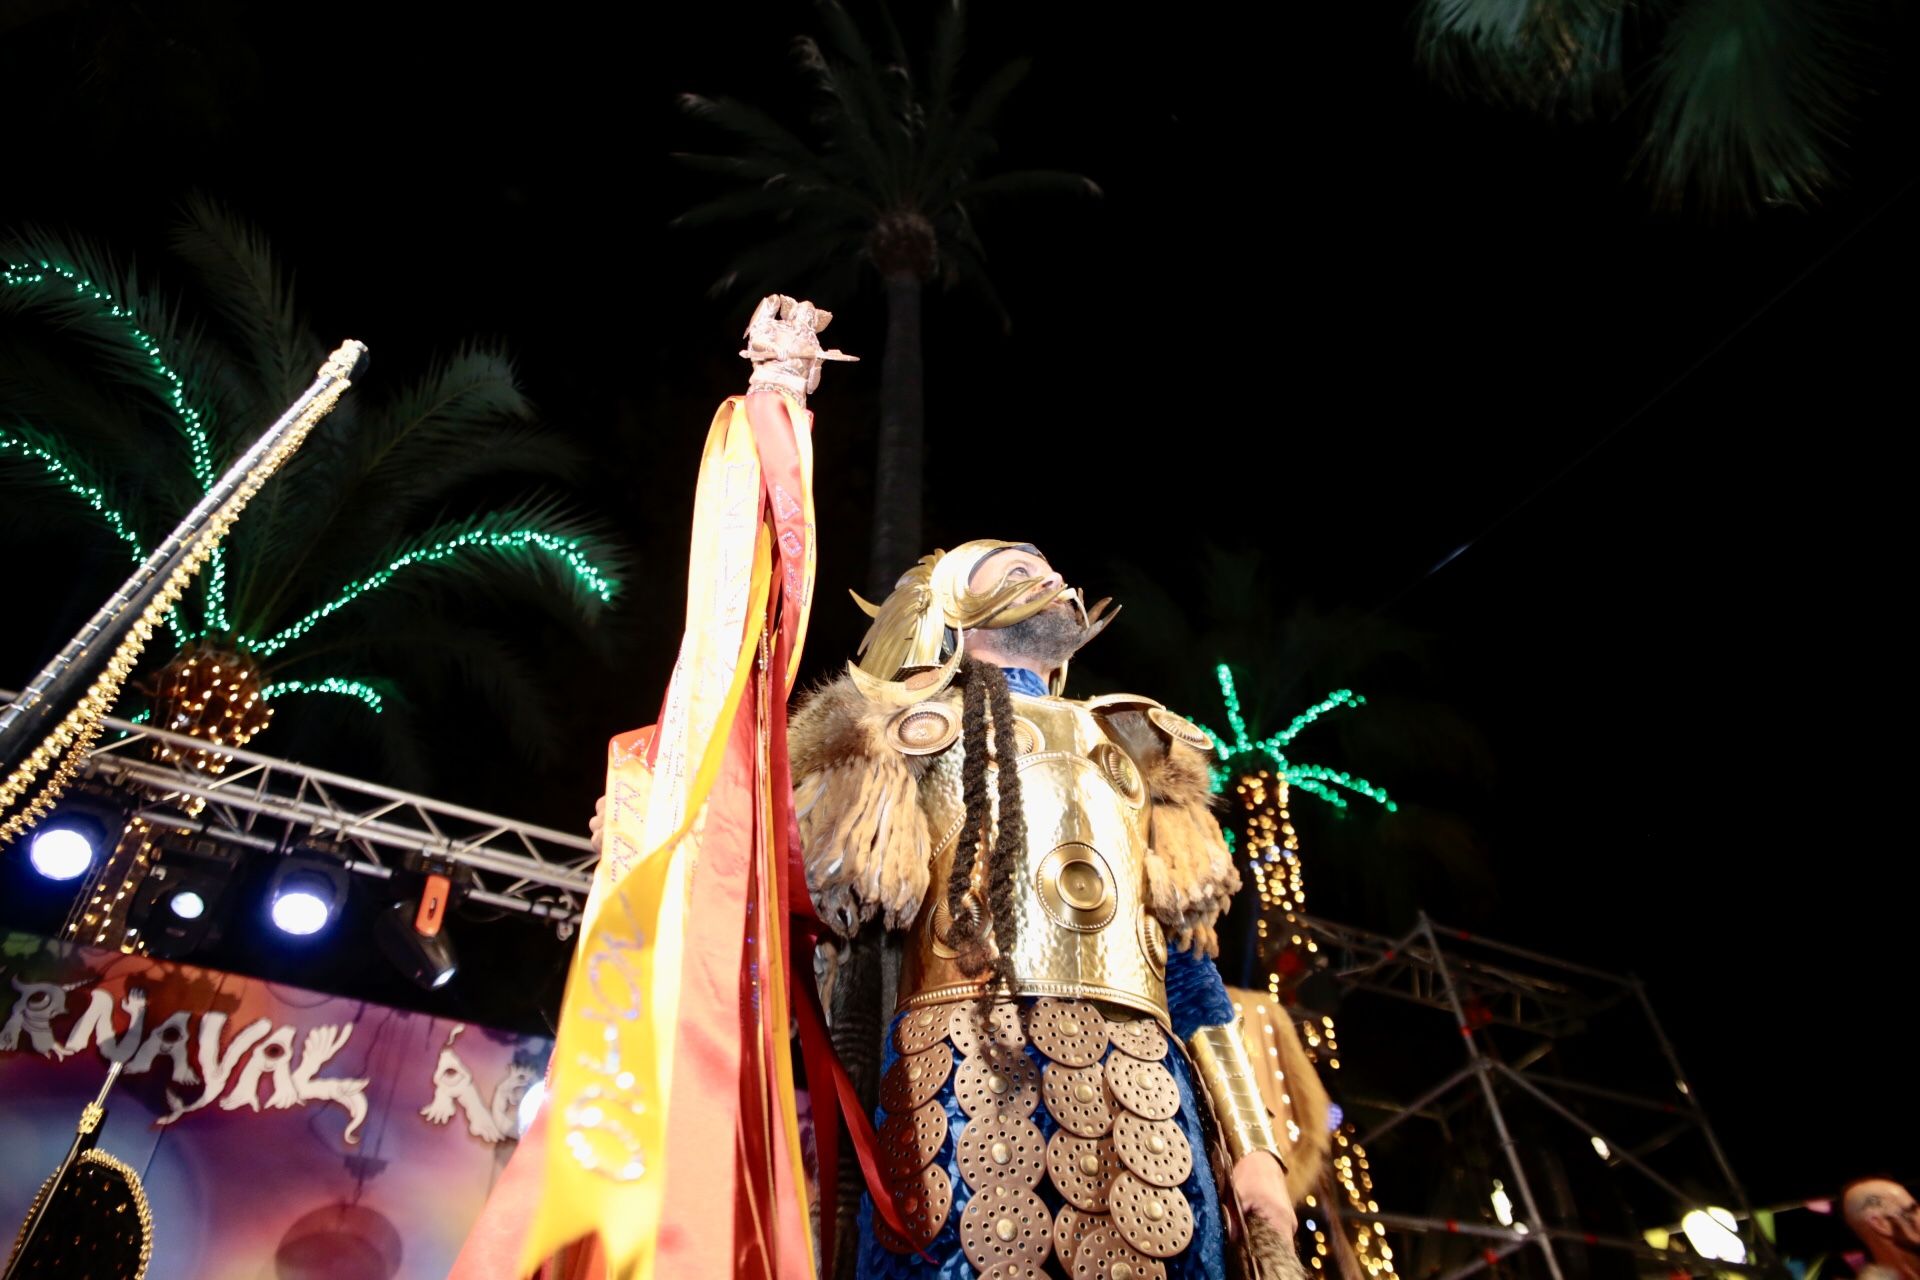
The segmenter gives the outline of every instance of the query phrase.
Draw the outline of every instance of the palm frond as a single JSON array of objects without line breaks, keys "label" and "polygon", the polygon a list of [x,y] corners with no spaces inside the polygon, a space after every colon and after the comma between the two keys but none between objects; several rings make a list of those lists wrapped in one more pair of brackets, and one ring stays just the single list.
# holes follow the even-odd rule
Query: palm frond
[{"label": "palm frond", "polygon": [[156,531],[177,521],[201,495],[182,447],[177,422],[114,382],[104,380],[92,371],[92,351],[29,317],[12,317],[0,334],[0,414],[46,433],[66,455],[107,460],[114,477],[116,504],[144,530]]},{"label": "palm frond", "polygon": [[429,708],[449,709],[470,702],[481,708],[492,732],[514,753],[534,764],[551,760],[557,740],[552,688],[538,655],[525,653],[489,629],[438,613],[413,611],[407,614],[403,625],[357,629],[351,640],[318,656],[303,659],[292,654],[274,668],[275,679],[323,683],[331,672],[344,669],[381,670],[385,678],[367,681],[382,695],[381,713],[375,717],[339,698],[344,711],[328,717],[333,721],[358,720],[358,732],[394,750],[421,744],[418,719]]},{"label": "palm frond", "polygon": [[711,291],[717,296],[731,291],[744,280],[756,288],[765,283],[784,287],[791,293],[804,280],[818,290],[821,300],[831,305],[848,295],[866,256],[866,227],[844,219],[824,224],[806,223],[782,235],[750,246],[734,257]]},{"label": "palm frond", "polygon": [[136,391],[149,403],[172,418],[185,440],[192,475],[204,489],[218,474],[218,458],[214,443],[221,415],[213,397],[216,372],[227,358],[207,335],[182,321],[177,305],[143,288],[132,266],[122,269],[111,255],[90,242],[30,228],[20,233],[0,253],[7,263],[0,271],[0,309],[45,317],[83,341],[97,373]]},{"label": "palm frond", "polygon": [[926,147],[919,158],[916,187],[923,192],[943,192],[968,180],[979,164],[997,151],[997,142],[991,128],[1009,97],[1030,72],[1030,60],[1020,57],[996,69],[966,105],[943,127],[930,129],[930,136],[938,139],[939,145]]},{"label": "palm frond", "polygon": [[1455,92],[1547,112],[1563,109],[1578,118],[1618,102],[1623,89],[1622,40],[1624,0],[1426,0],[1419,13],[1418,55],[1434,78]]},{"label": "palm frond", "polygon": [[880,77],[861,34],[842,7],[830,1],[819,6],[837,57],[829,56],[816,41],[803,35],[792,42],[796,61],[820,98],[812,118],[826,139],[826,152],[844,154],[872,182],[875,196],[884,204],[900,199],[900,180],[905,176],[899,162],[907,150],[900,122],[894,119]]},{"label": "palm frond", "polygon": [[[987,265],[985,251],[969,223],[948,238],[942,249],[942,287],[973,294],[991,313],[1004,335],[1012,330],[1012,317],[999,293]],[[966,221],[965,206],[955,206],[956,220]]]},{"label": "palm frond", "polygon": [[734,191],[692,208],[675,217],[670,225],[676,229],[689,230],[791,215],[802,216],[813,214],[855,221],[875,219],[880,212],[870,199],[838,186],[826,187],[772,180],[762,186]]},{"label": "palm frond", "polygon": [[955,190],[951,199],[957,202],[1003,197],[1064,196],[1100,198],[1104,194],[1099,186],[1085,175],[1065,171],[1043,170],[1017,170],[1004,172],[966,183]]},{"label": "palm frond", "polygon": [[93,514],[88,523],[104,530],[123,545],[136,564],[145,558],[145,546],[132,518],[123,511],[124,502],[113,494],[111,482],[99,475],[81,458],[66,453],[55,438],[20,425],[12,427],[0,426],[0,473],[9,480],[8,514],[18,514],[30,493],[51,501],[36,503],[37,515],[49,511],[75,515],[87,510]]},{"label": "palm frond", "polygon": [[947,0],[941,6],[935,22],[930,59],[926,105],[930,124],[951,110],[956,81],[965,46],[965,24],[964,5],[958,0]]},{"label": "palm frond", "polygon": [[824,184],[830,176],[823,169],[820,158],[808,145],[763,111],[733,99],[684,94],[677,101],[683,114],[732,136],[749,147],[749,154],[769,158],[781,164],[784,171],[801,178]]},{"label": "palm frond", "polygon": [[225,322],[239,358],[227,368],[248,378],[256,408],[253,417],[272,413],[293,400],[309,383],[325,350],[296,310],[292,275],[276,259],[264,232],[210,198],[197,192],[188,197],[170,243],[174,251],[195,273],[195,278],[215,314]]},{"label": "palm frond", "polygon": [[561,479],[582,475],[587,460],[574,442],[539,426],[509,357],[499,348],[471,345],[436,363],[429,371],[384,400],[353,404],[353,412],[328,418],[272,490],[282,499],[248,529],[250,566],[273,565],[273,579],[247,578],[238,605],[244,622],[257,628],[310,566],[338,574],[398,540],[422,514],[445,505],[460,488],[479,477],[514,474]]},{"label": "palm frond", "polygon": [[500,589],[504,572],[523,574],[569,601],[583,615],[592,615],[613,599],[623,556],[602,522],[574,514],[556,500],[546,499],[439,525],[395,547],[385,565],[341,585],[303,615],[265,636],[243,635],[235,638],[241,649],[263,659],[275,657],[327,621],[369,595],[397,585],[401,591],[430,591],[439,581],[457,581],[467,593]]},{"label": "palm frond", "polygon": [[[736,155],[682,154],[680,163],[737,185],[735,190],[686,210],[672,225],[683,229],[749,222],[771,225],[775,234],[735,257],[712,289],[718,295],[740,286],[791,291],[802,282],[817,290],[850,291],[873,260],[873,238],[879,232],[889,259],[917,272],[940,269],[947,284],[975,287],[1005,324],[1005,311],[984,271],[984,252],[962,200],[1067,192],[1099,194],[1097,185],[1071,174],[1032,172],[989,180],[979,170],[997,149],[992,129],[1007,99],[1028,73],[1026,59],[1000,67],[964,102],[957,94],[965,26],[962,0],[947,0],[936,17],[925,76],[920,78],[884,5],[864,29],[838,0],[819,3],[820,35],[797,37],[792,48],[814,100],[809,143],[761,111],[732,100],[685,95],[681,111],[726,131],[740,146]],[[923,221],[933,224],[934,242],[925,243]]]},{"label": "palm frond", "polygon": [[[0,505],[0,517],[10,524],[32,519],[35,533],[44,536],[49,525],[83,523],[91,534],[103,528],[137,565],[144,560],[147,548],[134,519],[127,514],[125,499],[115,496],[113,483],[77,455],[64,449],[56,438],[23,426],[0,427],[0,481],[9,481],[6,503]],[[167,613],[167,623],[182,644],[188,638],[178,608]]]},{"label": "palm frond", "polygon": [[1850,76],[1844,5],[1810,5],[1791,0],[1688,0],[1671,19],[1655,68],[1649,137],[1641,159],[1663,201],[1672,204],[1695,202],[1712,212],[1809,203],[1832,178],[1830,158],[1857,88]]},{"label": "palm frond", "polygon": [[693,171],[744,184],[769,185],[779,184],[793,190],[802,185],[788,166],[776,158],[756,151],[735,155],[717,155],[705,153],[681,152],[670,153],[670,159]]}]

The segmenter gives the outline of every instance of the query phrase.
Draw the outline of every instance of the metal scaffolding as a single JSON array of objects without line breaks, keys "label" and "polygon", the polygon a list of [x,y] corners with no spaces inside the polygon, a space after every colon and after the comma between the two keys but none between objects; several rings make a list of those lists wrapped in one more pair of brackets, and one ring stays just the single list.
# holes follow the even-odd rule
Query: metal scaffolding
[{"label": "metal scaffolding", "polygon": [[[347,867],[356,873],[385,878],[411,857],[454,864],[469,871],[467,899],[552,920],[563,939],[570,936],[590,888],[596,856],[587,838],[408,793],[386,786],[231,747],[219,749],[231,762],[217,775],[192,765],[210,749],[207,741],[108,716],[108,733],[83,762],[82,775],[148,798],[136,816],[244,846],[269,850],[283,848],[289,835],[336,840],[349,854]],[[148,748],[157,741],[180,749],[171,763],[154,761]],[[13,695],[0,690],[0,705]]]},{"label": "metal scaffolding", "polygon": [[[1784,1274],[1639,979],[1572,963],[1434,923],[1423,914],[1410,933],[1397,939],[1317,918],[1301,917],[1341,998],[1375,997],[1365,1020],[1407,1027],[1413,1045],[1416,1021],[1438,1023],[1463,1049],[1457,1066],[1427,1058],[1420,1065],[1445,1074],[1404,1103],[1358,1103],[1381,1117],[1357,1138],[1384,1170],[1380,1141],[1417,1118],[1454,1131],[1471,1112],[1488,1123],[1499,1150],[1488,1155],[1511,1177],[1515,1195],[1511,1224],[1379,1211],[1365,1215],[1387,1232],[1475,1237],[1479,1255],[1447,1271],[1442,1280],[1462,1280],[1532,1251],[1546,1277],[1562,1280],[1572,1250],[1607,1250],[1671,1272]],[[1696,1249],[1655,1248],[1649,1241],[1548,1220],[1511,1121],[1518,1107],[1579,1134],[1616,1177],[1635,1183],[1664,1217],[1652,1221],[1677,1237],[1685,1213],[1716,1203],[1735,1211],[1745,1262],[1709,1259]],[[1567,1071],[1560,1045],[1592,1034],[1592,1023],[1608,1013],[1638,1015],[1651,1068],[1671,1083],[1667,1097],[1585,1080]],[[1696,1148],[1686,1174],[1659,1166],[1684,1154],[1687,1134],[1704,1139],[1705,1160]],[[1657,1131],[1643,1137],[1644,1118],[1651,1115],[1660,1117]],[[1345,1023],[1356,1028],[1363,1020],[1349,1011]]]}]

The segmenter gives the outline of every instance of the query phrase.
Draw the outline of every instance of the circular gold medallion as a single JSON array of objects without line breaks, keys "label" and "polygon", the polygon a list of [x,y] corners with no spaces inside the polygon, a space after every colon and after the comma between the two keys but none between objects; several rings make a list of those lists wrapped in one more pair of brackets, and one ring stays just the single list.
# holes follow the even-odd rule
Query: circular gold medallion
[{"label": "circular gold medallion", "polygon": [[1114,1225],[1129,1246],[1153,1258],[1173,1257],[1182,1251],[1192,1239],[1194,1221],[1191,1208],[1181,1190],[1152,1186],[1123,1171],[1114,1178],[1109,1192],[1109,1210]]},{"label": "circular gold medallion", "polygon": [[1151,707],[1147,713],[1151,722],[1174,740],[1210,756],[1215,752],[1214,741],[1205,731],[1190,721],[1162,707]]},{"label": "circular gold medallion", "polygon": [[[1022,1050],[1027,1043],[1019,1005],[1013,1001],[1002,1001],[994,1005],[988,1019],[990,1033],[983,1038],[990,1048],[1005,1052]],[[948,1025],[948,1037],[963,1055],[972,1056],[980,1053],[983,1040],[978,1013],[978,1001],[966,1000],[953,1006]]]},{"label": "circular gold medallion", "polygon": [[876,1212],[872,1224],[875,1238],[884,1248],[896,1254],[911,1254],[916,1252],[916,1247],[897,1235]]},{"label": "circular gold medallion", "polygon": [[1108,1188],[1113,1179],[1123,1168],[1109,1137],[1083,1138],[1063,1129],[1056,1132],[1048,1143],[1046,1156],[1049,1175],[1055,1187],[1070,1204],[1088,1213],[1101,1213],[1107,1209]]},{"label": "circular gold medallion", "polygon": [[1179,1107],[1179,1095],[1175,1081],[1165,1066],[1158,1062],[1140,1060],[1124,1055],[1110,1055],[1105,1064],[1108,1085],[1117,1101],[1127,1110],[1148,1119],[1163,1120],[1175,1116]]},{"label": "circular gold medallion", "polygon": [[943,1229],[951,1208],[953,1195],[951,1179],[942,1166],[930,1164],[912,1178],[891,1182],[889,1190],[895,1207],[908,1232],[907,1249],[895,1252],[911,1252],[924,1248]]},{"label": "circular gold medallion", "polygon": [[1108,1019],[1108,1033],[1114,1047],[1127,1055],[1144,1060],[1157,1061],[1163,1060],[1169,1048],[1165,1034],[1155,1020],[1144,1017],[1124,1022]]},{"label": "circular gold medallion", "polygon": [[1054,1251],[1064,1269],[1071,1270],[1076,1252],[1081,1242],[1095,1230],[1108,1224],[1108,1219],[1103,1215],[1089,1214],[1069,1204],[1062,1207],[1054,1219],[1053,1232]]},{"label": "circular gold medallion", "polygon": [[927,701],[905,708],[888,721],[886,734],[891,745],[903,754],[914,755],[934,754],[947,748],[959,736],[960,716],[954,709],[941,702]]},{"label": "circular gold medallion", "polygon": [[1167,964],[1167,943],[1164,931],[1159,921],[1149,911],[1141,910],[1140,915],[1139,939],[1143,954],[1156,975],[1164,978]]},{"label": "circular gold medallion", "polygon": [[1127,752],[1116,744],[1109,742],[1094,748],[1091,758],[1107,779],[1129,804],[1137,806],[1144,802],[1146,795],[1142,779],[1137,766]]},{"label": "circular gold medallion", "polygon": [[903,1054],[918,1054],[947,1038],[948,1018],[944,1011],[936,1007],[924,1007],[907,1012],[897,1021],[894,1034],[895,1046]]},{"label": "circular gold medallion", "polygon": [[1042,1266],[1051,1252],[1051,1217],[1039,1196],[1030,1190],[998,1185],[974,1195],[960,1217],[960,1236],[963,1252],[978,1270],[1007,1262],[1022,1263],[1034,1267]]},{"label": "circular gold medallion", "polygon": [[1108,1132],[1113,1120],[1111,1097],[1103,1069],[1097,1064],[1080,1067],[1068,1067],[1058,1063],[1048,1064],[1043,1073],[1043,1096],[1049,1113],[1064,1130],[1081,1137],[1097,1137]]},{"label": "circular gold medallion", "polygon": [[1116,1117],[1114,1131],[1115,1147],[1128,1171],[1148,1184],[1165,1188],[1180,1187],[1185,1181],[1193,1168],[1193,1152],[1184,1134],[1173,1119],[1151,1120],[1123,1111]]},{"label": "circular gold medallion", "polygon": [[914,1109],[890,1114],[878,1133],[882,1165],[890,1178],[911,1176],[934,1159],[943,1146],[949,1128],[949,1116],[937,1097]]},{"label": "circular gold medallion", "polygon": [[1035,874],[1035,885],[1044,909],[1050,918],[1061,927],[1078,932],[1094,932],[1106,926],[1113,918],[1117,908],[1113,877],[1104,857],[1089,844],[1070,842],[1056,847],[1042,859]]},{"label": "circular gold medallion", "polygon": [[1023,1262],[1011,1261],[994,1264],[978,1273],[978,1280],[1048,1280],[1046,1273],[1038,1266]]},{"label": "circular gold medallion", "polygon": [[912,1111],[935,1097],[945,1083],[953,1068],[953,1053],[946,1043],[937,1043],[925,1050],[898,1058],[881,1081],[880,1098],[882,1107],[890,1113]]},{"label": "circular gold medallion", "polygon": [[1014,720],[1014,734],[1016,750],[1019,756],[1031,755],[1041,750],[1044,744],[1044,737],[1037,725],[1025,717],[1016,716]]},{"label": "circular gold medallion", "polygon": [[1039,1073],[1023,1050],[982,1053],[963,1059],[955,1075],[955,1097],[967,1116],[1003,1115],[1023,1119],[1033,1113],[1039,1102]]},{"label": "circular gold medallion", "polygon": [[1108,1036],[1105,1018],[1095,1006],[1085,1001],[1072,1001],[1043,997],[1036,1001],[1027,1013],[1027,1031],[1033,1044],[1051,1060],[1073,1067],[1085,1067],[1099,1061],[1107,1046]]},{"label": "circular gold medallion", "polygon": [[998,1184],[1035,1189],[1045,1174],[1045,1139],[1034,1121],[1001,1113],[981,1115],[970,1121],[955,1144],[957,1165],[967,1185],[978,1191]]},{"label": "circular gold medallion", "polygon": [[1110,1223],[1105,1223],[1088,1235],[1076,1255],[1071,1271],[1074,1280],[1166,1280],[1166,1265],[1157,1258],[1148,1257],[1129,1245],[1116,1227]]}]

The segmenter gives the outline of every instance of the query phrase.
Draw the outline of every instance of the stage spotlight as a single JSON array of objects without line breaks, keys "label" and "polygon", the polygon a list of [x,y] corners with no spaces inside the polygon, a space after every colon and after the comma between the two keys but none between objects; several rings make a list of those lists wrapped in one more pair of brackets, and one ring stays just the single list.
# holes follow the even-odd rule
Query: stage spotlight
[{"label": "stage spotlight", "polygon": [[295,937],[309,937],[325,930],[346,901],[346,871],[343,863],[322,857],[289,855],[275,871],[268,888],[269,916],[273,924],[282,932]]},{"label": "stage spotlight", "polygon": [[454,975],[458,966],[452,942],[442,928],[452,892],[450,877],[435,870],[423,877],[419,900],[398,900],[387,910],[379,928],[380,941],[390,960],[415,983],[430,990],[444,986]]},{"label": "stage spotlight", "polygon": [[1693,1250],[1703,1258],[1743,1265],[1747,1259],[1746,1247],[1737,1232],[1737,1221],[1727,1209],[1711,1206],[1704,1209],[1694,1209],[1683,1215],[1681,1228]]},{"label": "stage spotlight", "polygon": [[32,838],[29,851],[30,862],[39,874],[50,880],[69,881],[81,877],[92,867],[100,845],[104,842],[104,832],[90,819],[73,818],[57,821],[42,828]]},{"label": "stage spotlight", "polygon": [[241,856],[241,847],[218,838],[168,826],[163,815],[149,815],[153,865],[135,893],[128,915],[128,939],[136,939],[146,953],[161,959],[182,959],[218,940],[221,929],[221,907]]},{"label": "stage spotlight", "polygon": [[271,913],[274,924],[284,932],[298,936],[312,935],[323,929],[331,918],[333,905],[325,883],[314,877],[297,876],[288,878],[275,892],[272,900]]}]

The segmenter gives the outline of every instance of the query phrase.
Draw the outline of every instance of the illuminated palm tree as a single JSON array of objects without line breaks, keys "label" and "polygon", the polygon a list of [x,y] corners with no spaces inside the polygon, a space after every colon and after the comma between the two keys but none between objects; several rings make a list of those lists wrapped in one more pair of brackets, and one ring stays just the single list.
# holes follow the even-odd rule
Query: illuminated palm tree
[{"label": "illuminated palm tree", "polygon": [[[169,620],[173,656],[147,679],[155,724],[208,739],[210,747],[244,745],[288,698],[318,696],[351,706],[395,759],[412,746],[411,716],[445,692],[452,676],[483,694],[505,737],[537,749],[550,726],[539,669],[489,625],[488,610],[507,592],[537,601],[570,626],[592,619],[614,597],[618,557],[597,523],[574,512],[556,490],[527,492],[528,482],[565,484],[581,460],[564,438],[541,426],[500,349],[469,344],[404,385],[355,389],[254,504]],[[296,309],[290,279],[259,232],[207,200],[190,201],[172,243],[189,288],[171,296],[87,242],[44,233],[23,233],[7,249],[0,281],[0,479],[10,516],[32,518],[38,554],[83,559],[82,549],[108,540],[137,562],[263,426],[305,386],[326,350]],[[225,760],[214,750],[186,754],[190,764],[217,771]]]},{"label": "illuminated palm tree", "polygon": [[998,146],[992,131],[1003,104],[1027,74],[1025,58],[998,67],[968,98],[959,87],[965,12],[962,0],[951,0],[938,11],[929,56],[917,67],[883,6],[877,14],[877,40],[871,40],[838,3],[819,4],[826,39],[797,38],[797,62],[814,99],[814,141],[808,141],[769,114],[740,100],[684,95],[684,111],[731,137],[736,147],[728,154],[682,155],[683,162],[735,184],[731,192],[681,215],[675,225],[769,224],[773,233],[733,260],[715,289],[780,287],[805,278],[827,299],[842,297],[875,276],[885,289],[888,325],[884,350],[869,583],[873,598],[884,598],[898,572],[921,555],[924,407],[921,317],[927,285],[970,287],[1006,318],[986,268],[975,212],[992,200],[1048,195],[1098,195],[1094,182],[1076,173],[1032,170],[987,173]]}]

